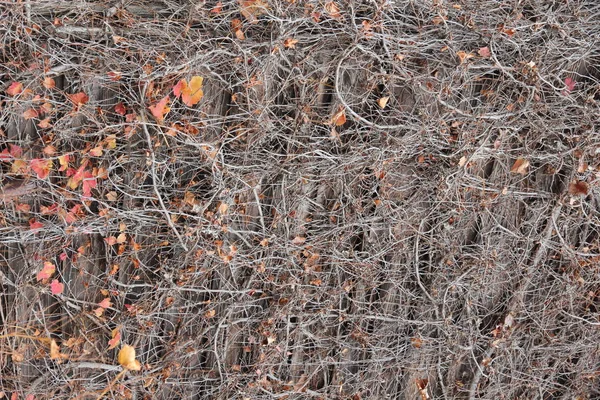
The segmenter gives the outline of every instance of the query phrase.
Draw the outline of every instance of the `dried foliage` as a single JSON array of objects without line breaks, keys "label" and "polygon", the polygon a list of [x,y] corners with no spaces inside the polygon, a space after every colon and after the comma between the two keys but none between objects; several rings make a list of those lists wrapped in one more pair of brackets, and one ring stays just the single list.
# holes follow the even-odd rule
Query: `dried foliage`
[{"label": "dried foliage", "polygon": [[40,0],[2,2],[0,32],[0,246],[0,392],[6,397],[34,399],[385,399],[582,399],[599,397],[600,295],[599,196],[600,6],[596,1],[439,1],[330,1],[268,0],[91,2]]}]

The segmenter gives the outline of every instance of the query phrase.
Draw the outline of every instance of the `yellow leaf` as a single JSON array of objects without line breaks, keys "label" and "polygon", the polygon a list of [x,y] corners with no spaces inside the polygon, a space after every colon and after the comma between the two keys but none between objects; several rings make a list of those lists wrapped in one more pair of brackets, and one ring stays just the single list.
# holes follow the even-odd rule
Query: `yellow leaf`
[{"label": "yellow leaf", "polygon": [[124,345],[119,352],[118,357],[118,361],[121,366],[128,370],[139,371],[141,368],[141,364],[135,358],[136,355],[135,348],[129,345]]},{"label": "yellow leaf", "polygon": [[383,97],[378,100],[378,104],[381,109],[384,109],[388,102],[390,97],[388,96],[384,97]]},{"label": "yellow leaf", "polygon": [[187,85],[183,88],[181,92],[182,100],[187,106],[192,106],[196,104],[202,99],[203,95],[202,84],[203,86],[203,78],[199,76],[194,76]]}]

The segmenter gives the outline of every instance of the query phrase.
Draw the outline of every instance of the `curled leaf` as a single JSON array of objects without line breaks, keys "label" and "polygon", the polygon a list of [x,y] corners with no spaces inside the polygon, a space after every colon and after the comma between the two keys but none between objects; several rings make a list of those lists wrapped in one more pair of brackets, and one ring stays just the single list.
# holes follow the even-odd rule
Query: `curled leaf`
[{"label": "curled leaf", "polygon": [[526,160],[522,158],[518,158],[513,165],[510,171],[512,173],[517,173],[522,175],[526,175],[528,170],[529,164],[530,166],[529,161]]}]

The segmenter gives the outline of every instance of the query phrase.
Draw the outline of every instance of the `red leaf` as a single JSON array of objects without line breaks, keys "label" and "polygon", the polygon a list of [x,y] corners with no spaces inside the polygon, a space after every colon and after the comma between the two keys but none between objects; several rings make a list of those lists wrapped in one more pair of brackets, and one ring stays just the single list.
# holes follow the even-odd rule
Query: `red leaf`
[{"label": "red leaf", "polygon": [[567,77],[564,82],[566,86],[566,90],[569,92],[573,91],[576,85],[576,81],[569,77]]},{"label": "red leaf", "polygon": [[92,177],[85,177],[87,178],[83,180],[83,184],[82,188],[84,196],[89,197],[91,197],[91,190],[97,187],[97,182],[96,178]]},{"label": "red leaf", "polygon": [[11,144],[9,145],[10,149],[10,153],[12,156],[16,158],[21,156],[22,154],[22,149],[21,147],[16,145]]},{"label": "red leaf", "polygon": [[124,116],[126,113],[126,108],[122,102],[119,102],[115,107],[114,109],[117,114]]},{"label": "red leaf", "polygon": [[173,92],[176,97],[179,98],[182,92],[187,86],[186,80],[182,79],[173,87]]},{"label": "red leaf", "polygon": [[37,219],[33,218],[29,220],[29,225],[31,230],[35,230],[43,228],[45,226],[40,222],[36,221],[36,220]]},{"label": "red leaf", "polygon": [[22,148],[19,146],[11,144],[9,144],[9,148],[5,149],[1,152],[0,153],[0,161],[9,161],[13,159],[14,158],[19,158],[22,154]]},{"label": "red leaf", "polygon": [[167,105],[170,99],[169,96],[165,96],[165,97],[158,102],[158,103],[153,106],[148,107],[152,114],[159,122],[164,120],[164,115],[168,113],[171,109]]},{"label": "red leaf", "polygon": [[42,269],[37,275],[37,281],[40,281],[44,279],[48,279],[55,273],[56,269],[55,265],[50,262],[44,262],[44,265]]},{"label": "red leaf", "polygon": [[63,293],[64,288],[64,284],[59,282],[57,279],[53,279],[50,285],[52,295],[58,295]]},{"label": "red leaf", "polygon": [[68,255],[64,252],[60,254],[59,258],[61,261],[65,261],[68,257]]},{"label": "red leaf", "polygon": [[18,82],[14,82],[6,89],[6,93],[9,95],[14,97],[23,91],[23,84]]},{"label": "red leaf", "polygon": [[83,92],[73,94],[69,95],[69,99],[74,103],[77,108],[82,105],[86,104],[89,100],[89,97]]},{"label": "red leaf", "polygon": [[52,160],[48,159],[34,159],[30,161],[30,166],[33,171],[36,172],[38,179],[46,179],[48,176],[51,169],[53,165]]},{"label": "red leaf", "polygon": [[115,236],[109,236],[111,237],[104,238],[105,243],[106,243],[110,246],[112,246],[116,244],[117,242],[117,240]]},{"label": "red leaf", "polygon": [[589,191],[589,185],[584,181],[573,181],[569,186],[569,193],[573,195],[578,195],[587,196],[587,195]]},{"label": "red leaf", "polygon": [[105,309],[111,306],[113,304],[110,302],[110,298],[104,298],[100,303],[99,301],[98,306]]},{"label": "red leaf", "polygon": [[111,333],[112,339],[108,341],[109,347],[109,349],[112,349],[116,347],[119,343],[121,339],[121,334],[119,328],[115,328]]}]

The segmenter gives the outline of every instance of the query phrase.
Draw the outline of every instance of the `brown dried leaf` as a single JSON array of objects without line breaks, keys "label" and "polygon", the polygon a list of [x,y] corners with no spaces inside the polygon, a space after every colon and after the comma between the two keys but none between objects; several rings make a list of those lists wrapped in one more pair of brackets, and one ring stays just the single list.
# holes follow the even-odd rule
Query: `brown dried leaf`
[{"label": "brown dried leaf", "polygon": [[331,1],[325,4],[325,9],[330,16],[335,19],[339,19],[341,18],[340,9],[338,5],[335,2]]},{"label": "brown dried leaf", "polygon": [[589,185],[584,181],[573,181],[569,186],[569,192],[570,194],[575,195],[587,196],[589,192]]},{"label": "brown dried leaf", "polygon": [[525,159],[521,158],[518,158],[515,162],[511,168],[510,172],[513,173],[517,173],[522,175],[526,175],[528,171],[529,163],[530,162]]},{"label": "brown dried leaf", "polygon": [[292,244],[297,245],[301,245],[305,243],[306,239],[305,237],[297,236],[292,240]]}]

